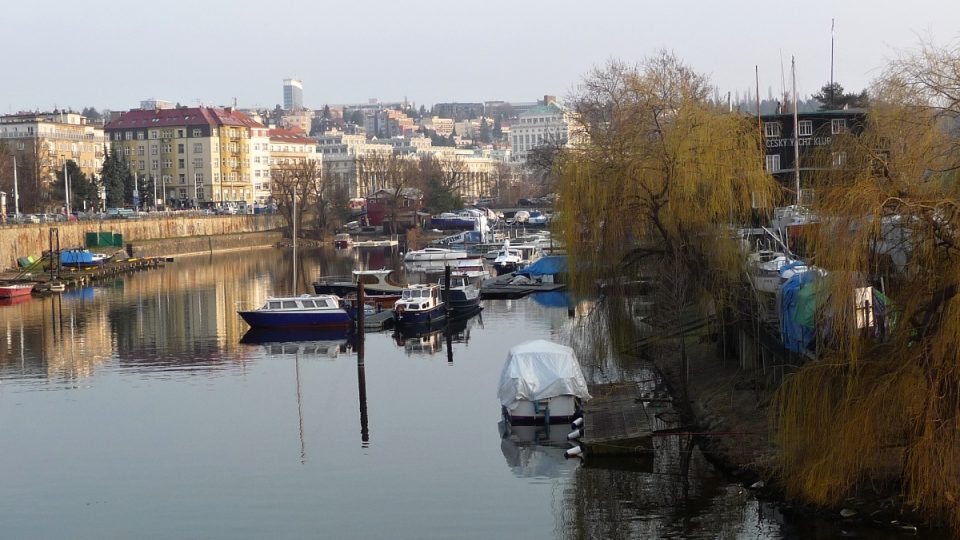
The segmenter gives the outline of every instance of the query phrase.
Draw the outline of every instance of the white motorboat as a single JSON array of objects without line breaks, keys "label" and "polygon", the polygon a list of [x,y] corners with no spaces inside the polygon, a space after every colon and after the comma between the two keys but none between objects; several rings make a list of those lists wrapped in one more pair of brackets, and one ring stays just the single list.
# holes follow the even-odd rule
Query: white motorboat
[{"label": "white motorboat", "polygon": [[581,402],[591,398],[578,360],[571,348],[545,340],[534,340],[517,345],[510,349],[500,377],[498,392],[504,418],[511,424],[533,424],[570,422],[581,413]]},{"label": "white motorboat", "polygon": [[456,260],[469,258],[469,254],[465,251],[461,251],[434,247],[430,247],[422,249],[410,251],[404,255],[404,263],[419,262]]}]

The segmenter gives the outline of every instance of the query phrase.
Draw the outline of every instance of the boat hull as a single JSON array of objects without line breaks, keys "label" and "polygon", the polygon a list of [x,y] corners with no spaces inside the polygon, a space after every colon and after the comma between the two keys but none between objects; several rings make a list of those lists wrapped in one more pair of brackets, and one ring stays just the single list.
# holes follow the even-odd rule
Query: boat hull
[{"label": "boat hull", "polygon": [[354,323],[347,312],[341,310],[336,312],[267,312],[251,310],[251,311],[239,311],[240,316],[253,328],[280,330],[289,329],[347,329]]},{"label": "boat hull", "polygon": [[432,308],[425,310],[413,310],[407,309],[400,311],[395,310],[393,316],[394,322],[399,326],[428,325],[445,318],[447,314],[447,310],[446,305],[442,303]]},{"label": "boat hull", "polygon": [[515,262],[501,262],[493,264],[494,268],[497,275],[502,275],[514,272],[519,269],[519,264]]},{"label": "boat hull", "polygon": [[508,422],[513,425],[530,425],[564,423],[569,423],[581,414],[579,400],[573,395],[561,395],[549,399],[536,401],[524,400],[518,400],[512,410],[503,407],[503,415]]},{"label": "boat hull", "polygon": [[0,298],[14,298],[28,296],[32,293],[34,286],[33,284],[17,284],[15,285],[10,285],[0,286]]}]

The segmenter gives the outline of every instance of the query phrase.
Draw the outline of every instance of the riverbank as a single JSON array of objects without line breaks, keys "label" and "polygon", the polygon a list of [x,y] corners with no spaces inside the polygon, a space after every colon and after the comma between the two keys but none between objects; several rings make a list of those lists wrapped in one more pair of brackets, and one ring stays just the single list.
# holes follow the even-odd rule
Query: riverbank
[{"label": "riverbank", "polygon": [[[717,467],[766,500],[784,502],[784,512],[813,516],[854,528],[881,529],[886,532],[917,534],[917,526],[922,524],[921,518],[906,508],[898,486],[893,483],[879,483],[863,487],[858,495],[847,499],[838,507],[823,507],[788,501],[778,481],[777,452],[770,421],[770,403],[781,377],[772,366],[742,368],[736,357],[723,358],[722,347],[707,334],[687,339],[686,348],[688,359],[686,390],[688,398],[685,408],[692,431],[700,433],[700,445],[706,457]],[[683,395],[684,379],[676,343],[661,343],[650,356],[676,396]],[[920,531],[941,538],[950,537],[941,529],[928,525]]]},{"label": "riverbank", "polygon": [[[130,244],[146,246],[153,241],[174,240],[173,249],[155,255],[184,254],[176,244],[182,242],[187,252],[204,252],[209,250],[212,243],[209,238],[241,237],[250,233],[264,233],[281,230],[285,223],[279,215],[191,216],[182,216],[175,214],[139,219],[120,219],[42,224],[24,224],[0,226],[0,268],[11,268],[16,266],[18,257],[31,255],[38,256],[44,251],[50,249],[51,232],[55,230],[61,249],[85,246],[85,235],[90,232],[102,233],[107,232],[121,235],[124,246]],[[204,241],[208,242],[206,249],[201,245]]]}]

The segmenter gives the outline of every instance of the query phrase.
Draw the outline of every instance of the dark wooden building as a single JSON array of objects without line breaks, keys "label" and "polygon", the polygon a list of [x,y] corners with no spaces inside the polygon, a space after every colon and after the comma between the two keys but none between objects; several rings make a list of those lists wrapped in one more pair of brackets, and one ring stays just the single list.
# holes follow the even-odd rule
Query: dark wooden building
[{"label": "dark wooden building", "polygon": [[[762,123],[765,152],[765,170],[776,178],[788,191],[793,192],[796,186],[794,137],[799,140],[799,164],[801,189],[809,189],[809,175],[826,164],[823,160],[818,164],[814,158],[815,153],[827,150],[834,145],[837,136],[844,133],[858,134],[862,132],[866,113],[864,109],[848,109],[799,113],[796,128],[793,113],[762,115],[760,119]],[[845,161],[845,156],[842,151],[832,153],[831,166],[841,166]]]}]

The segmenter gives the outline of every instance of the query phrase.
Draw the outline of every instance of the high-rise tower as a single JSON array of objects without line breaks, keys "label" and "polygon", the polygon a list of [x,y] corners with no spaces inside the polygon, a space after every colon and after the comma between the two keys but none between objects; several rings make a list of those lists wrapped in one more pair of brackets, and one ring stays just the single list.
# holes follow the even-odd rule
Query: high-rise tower
[{"label": "high-rise tower", "polygon": [[283,85],[284,109],[289,110],[301,110],[303,107],[303,88],[302,81],[298,79],[284,79]]}]

